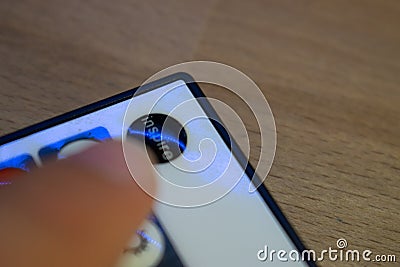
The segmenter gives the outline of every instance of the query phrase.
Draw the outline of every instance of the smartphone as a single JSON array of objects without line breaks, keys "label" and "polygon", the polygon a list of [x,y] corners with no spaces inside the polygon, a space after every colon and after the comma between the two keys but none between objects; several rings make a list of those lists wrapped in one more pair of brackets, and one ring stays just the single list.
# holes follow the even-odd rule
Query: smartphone
[{"label": "smartphone", "polygon": [[[0,138],[0,186],[8,186],[17,175],[44,166],[48,162],[64,158],[93,144],[111,139],[121,139],[122,134],[129,136],[139,132],[131,131],[139,121],[151,126],[158,120],[163,121],[174,107],[186,101],[190,101],[190,109],[183,112],[175,112],[171,121],[185,130],[179,132],[180,143],[174,151],[163,148],[155,168],[165,173],[170,173],[176,179],[184,181],[192,180],[207,181],[209,175],[206,171],[194,173],[182,171],[172,164],[185,154],[190,155],[194,141],[204,138],[211,138],[218,148],[221,159],[233,155],[230,172],[243,171],[243,177],[225,196],[209,204],[196,207],[179,207],[156,201],[153,211],[125,248],[116,266],[121,267],[150,266],[263,266],[267,265],[280,266],[315,266],[311,259],[291,258],[289,253],[300,255],[306,249],[263,184],[253,193],[248,192],[249,184],[257,178],[254,170],[221,124],[211,120],[201,120],[201,122],[180,124],[190,116],[195,117],[200,114],[215,118],[217,115],[192,77],[185,73],[177,73],[146,85],[140,94],[136,94],[137,88],[122,93],[56,117],[7,135]],[[152,103],[161,94],[165,96],[153,106],[151,114],[143,107]],[[126,118],[127,105],[135,106],[135,112]],[[127,118],[133,122],[127,125],[123,123]],[[213,173],[213,164],[219,164],[215,160],[210,166]],[[287,253],[277,255],[280,250]],[[145,140],[151,144],[152,140]],[[155,145],[160,144],[153,140]]]}]

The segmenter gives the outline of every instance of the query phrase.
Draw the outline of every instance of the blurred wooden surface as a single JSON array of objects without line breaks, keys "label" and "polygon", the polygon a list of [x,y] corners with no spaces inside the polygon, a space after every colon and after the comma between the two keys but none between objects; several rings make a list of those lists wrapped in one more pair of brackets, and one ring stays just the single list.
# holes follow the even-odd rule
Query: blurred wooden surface
[{"label": "blurred wooden surface", "polygon": [[[400,2],[395,0],[333,1],[221,1],[217,0],[197,1],[81,1],[75,0],[65,1],[3,0],[0,4],[0,135],[9,132],[138,85],[154,73],[170,65],[189,60],[211,60],[229,64],[250,76],[265,93],[275,116],[278,134],[277,152],[274,164],[266,184],[301,237],[309,248],[320,250],[335,246],[337,238],[346,238],[351,249],[370,249],[376,254],[395,254],[400,257],[399,201],[400,173]],[[320,264],[326,266],[334,264],[326,261]]]}]

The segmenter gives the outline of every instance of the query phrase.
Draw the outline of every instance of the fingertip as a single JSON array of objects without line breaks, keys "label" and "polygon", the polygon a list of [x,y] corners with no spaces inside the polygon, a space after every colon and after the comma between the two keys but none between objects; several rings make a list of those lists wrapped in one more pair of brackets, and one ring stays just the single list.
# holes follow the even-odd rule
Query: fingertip
[{"label": "fingertip", "polygon": [[[130,237],[141,224],[151,210],[153,199],[134,181],[133,176],[147,182],[147,188],[154,193],[156,187],[153,168],[146,153],[139,144],[127,144],[124,148],[128,153],[132,166],[136,166],[132,172],[128,169],[121,142],[114,141],[94,146],[81,153],[59,161],[50,163],[30,173],[28,179],[22,179],[6,190],[10,194],[2,194],[1,200],[10,212],[7,216],[2,216],[2,225],[14,225],[8,231],[7,235],[13,238],[13,247],[6,248],[10,253],[9,260],[24,261],[11,253],[27,246],[24,236],[33,236],[37,245],[33,248],[29,248],[32,262],[31,266],[38,266],[35,262],[64,262],[64,266],[79,265],[83,262],[88,263],[84,266],[101,266],[96,264],[105,262],[111,263],[122,249]],[[84,251],[97,251],[89,255]],[[27,225],[21,223],[22,221],[31,223]]]}]

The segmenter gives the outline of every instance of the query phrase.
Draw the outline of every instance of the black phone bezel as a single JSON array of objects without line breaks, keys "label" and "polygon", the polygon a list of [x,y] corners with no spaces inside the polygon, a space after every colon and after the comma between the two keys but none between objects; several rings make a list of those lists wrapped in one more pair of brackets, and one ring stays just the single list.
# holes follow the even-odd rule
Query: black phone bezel
[{"label": "black phone bezel", "polygon": [[[0,137],[0,150],[3,145],[22,138],[41,131],[63,123],[122,102],[136,96],[158,88],[169,83],[180,80],[184,81],[207,115],[212,118],[219,118],[216,112],[211,105],[206,99],[206,97],[192,76],[187,73],[179,72],[160,79],[132,89],[68,112],[54,117]],[[256,189],[262,197],[297,249],[301,253],[306,249],[302,242],[282,212],[278,205],[269,192],[263,183]],[[228,147],[231,146],[232,153],[244,169],[246,174],[254,180],[259,180],[259,178],[239,147],[230,137],[223,125],[211,119],[210,121],[218,132]],[[315,261],[303,261],[310,266],[316,266]]]}]

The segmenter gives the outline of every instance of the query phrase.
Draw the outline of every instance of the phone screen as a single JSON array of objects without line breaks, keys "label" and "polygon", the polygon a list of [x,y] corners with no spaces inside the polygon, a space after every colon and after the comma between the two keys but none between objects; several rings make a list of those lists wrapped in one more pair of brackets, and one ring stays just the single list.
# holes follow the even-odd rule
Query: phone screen
[{"label": "phone screen", "polygon": [[[173,120],[184,123],[185,137],[184,149],[180,148],[181,154],[188,158],[196,159],[201,152],[207,158],[208,144],[204,143],[200,153],[198,145],[198,141],[207,138],[213,140],[211,151],[218,151],[209,155],[211,164],[203,171],[194,173],[184,172],[173,163],[186,164],[178,157],[171,159],[167,154],[163,156],[165,161],[156,165],[157,172],[173,179],[170,181],[189,186],[201,186],[209,183],[214,174],[220,172],[221,164],[227,158],[231,159],[226,175],[232,175],[238,172],[243,173],[241,179],[226,195],[206,205],[188,208],[175,206],[157,201],[152,213],[137,231],[125,249],[117,266],[121,267],[148,266],[263,266],[269,263],[275,266],[288,265],[288,260],[278,260],[276,254],[274,259],[260,260],[258,254],[270,253],[265,248],[276,251],[283,250],[288,253],[297,249],[290,237],[258,191],[252,193],[248,192],[250,180],[237,160],[231,157],[231,151],[211,122],[205,119],[193,120],[187,123],[188,117],[204,116],[206,112],[199,103],[184,80],[176,80],[136,96],[131,100],[124,100],[87,114],[80,116],[20,138],[0,146],[0,186],[6,186],[12,182],[13,176],[45,165],[47,161],[64,158],[96,143],[109,139],[119,139],[130,131],[135,121],[149,117],[148,110],[151,105],[152,114],[168,114],[174,109]],[[159,191],[160,199],[171,197],[168,187],[161,184]],[[306,266],[305,262],[289,260],[289,265]],[[180,110],[174,110],[182,102],[189,103]],[[125,114],[129,104],[135,111]],[[190,196],[186,196],[189,201],[194,200]]]}]

